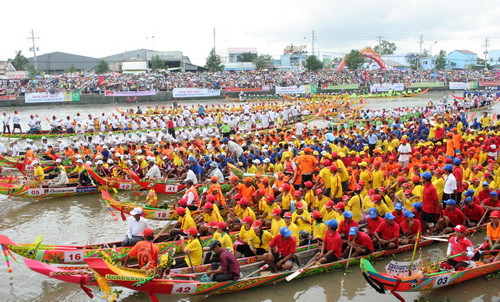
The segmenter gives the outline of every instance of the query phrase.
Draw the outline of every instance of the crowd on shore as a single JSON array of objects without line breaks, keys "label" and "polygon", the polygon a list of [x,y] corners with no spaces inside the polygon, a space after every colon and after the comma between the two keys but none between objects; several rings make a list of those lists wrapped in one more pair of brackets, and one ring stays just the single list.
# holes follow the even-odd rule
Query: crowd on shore
[{"label": "crowd on shore", "polygon": [[222,89],[229,87],[252,88],[267,86],[273,87],[278,86],[288,86],[308,84],[326,85],[355,84],[367,85],[385,83],[449,82],[497,81],[495,73],[491,71],[477,71],[455,70],[434,71],[424,70],[410,70],[370,71],[366,70],[344,71],[323,70],[315,72],[275,71],[203,72],[197,73],[185,72],[161,74],[125,75],[114,73],[101,76],[88,74],[84,75],[72,75],[50,76],[31,79],[0,79],[0,95],[22,94],[33,92],[54,92],[79,90],[83,93],[101,93],[105,90],[125,91],[146,90],[170,91],[174,88],[199,88]]}]

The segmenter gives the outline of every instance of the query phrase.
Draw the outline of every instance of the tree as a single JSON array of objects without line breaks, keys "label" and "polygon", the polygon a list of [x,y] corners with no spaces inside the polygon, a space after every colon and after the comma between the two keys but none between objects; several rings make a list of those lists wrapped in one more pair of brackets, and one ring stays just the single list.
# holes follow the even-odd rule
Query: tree
[{"label": "tree", "polygon": [[166,65],[164,60],[163,60],[158,54],[153,56],[149,63],[149,67],[154,71],[156,71],[160,69],[165,69]]},{"label": "tree", "polygon": [[364,62],[364,58],[359,51],[353,49],[350,53],[346,56],[345,61],[346,66],[351,70],[355,70],[361,67]]},{"label": "tree", "polygon": [[261,55],[259,55],[254,61],[256,68],[257,69],[259,70],[274,66],[273,65],[273,59],[271,55],[267,55],[263,54]]},{"label": "tree", "polygon": [[19,71],[23,71],[27,70],[29,66],[29,62],[27,58],[23,55],[21,50],[20,50],[17,52],[15,57],[11,62],[15,69]]},{"label": "tree", "polygon": [[315,71],[320,70],[323,68],[323,64],[315,55],[312,55],[308,56],[305,62],[305,68],[310,71]]},{"label": "tree", "polygon": [[224,65],[222,64],[220,56],[216,54],[215,49],[216,48],[212,48],[209,55],[206,59],[206,61],[205,68],[206,68],[210,71],[221,71],[224,69]]},{"label": "tree", "polygon": [[99,61],[97,66],[96,67],[96,71],[94,71],[98,74],[103,74],[108,72],[109,70],[109,65],[107,61],[103,59],[102,59],[100,60]]},{"label": "tree", "polygon": [[29,66],[31,67],[28,67],[27,72],[28,70],[28,77],[30,78],[34,78],[34,77],[43,75],[42,71],[38,70],[33,67]]},{"label": "tree", "polygon": [[380,45],[375,46],[374,49],[375,52],[380,55],[385,55],[394,54],[397,48],[395,43],[386,41],[387,40],[382,40],[380,44]]},{"label": "tree", "polygon": [[[471,69],[476,70],[481,70],[485,68],[485,60],[481,58],[477,58],[477,60],[476,64],[471,64],[470,67]],[[492,66],[488,63],[487,62],[486,67],[489,70],[493,69],[492,68]]]},{"label": "tree", "polygon": [[434,62],[434,68],[437,70],[442,70],[446,69],[446,53],[444,50],[440,50],[440,51]]},{"label": "tree", "polygon": [[66,68],[65,73],[73,73],[78,71],[74,65],[75,64],[71,64],[71,65],[67,70]]},{"label": "tree", "polygon": [[237,57],[237,62],[254,62],[257,58],[257,54],[248,52],[246,52],[239,54]]},{"label": "tree", "polygon": [[410,68],[414,70],[415,70],[418,68],[420,59],[421,58],[420,54],[412,53],[405,56],[406,60],[410,65]]}]

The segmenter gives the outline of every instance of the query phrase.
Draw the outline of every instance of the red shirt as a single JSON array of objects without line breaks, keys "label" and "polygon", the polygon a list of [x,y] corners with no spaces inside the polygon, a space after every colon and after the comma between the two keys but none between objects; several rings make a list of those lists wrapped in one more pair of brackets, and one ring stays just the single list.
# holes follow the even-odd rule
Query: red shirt
[{"label": "red shirt", "polygon": [[390,227],[386,222],[387,221],[383,221],[377,228],[375,231],[379,234],[382,239],[389,240],[400,237],[399,236],[399,232],[400,226],[396,223],[394,221]]},{"label": "red shirt", "polygon": [[444,211],[444,216],[446,216],[450,219],[450,223],[454,226],[461,224],[463,225],[465,221],[465,216],[463,212],[460,209],[456,208],[452,209],[454,210],[450,210],[447,206]]},{"label": "red shirt", "polygon": [[398,225],[405,220],[405,218],[402,211],[401,212],[400,210],[398,215],[398,210],[394,210],[393,212],[392,210],[392,214],[395,216],[394,223],[395,221]]},{"label": "red shirt", "polygon": [[424,185],[422,201],[422,210],[425,212],[430,214],[439,212],[437,211],[438,197],[437,192],[433,184],[429,182],[425,182]]},{"label": "red shirt", "polygon": [[376,216],[378,217],[374,219],[370,218],[367,221],[367,226],[369,233],[370,236],[373,235],[378,226],[384,221],[380,216]]},{"label": "red shirt", "polygon": [[325,247],[325,251],[332,251],[333,249],[333,254],[339,259],[340,259],[342,252],[342,240],[339,233],[337,231],[333,231],[327,230],[325,236],[324,241]]},{"label": "red shirt", "polygon": [[[413,225],[409,232],[405,235],[412,235],[417,234],[418,231],[421,231],[421,224],[420,220],[414,219],[413,220]],[[405,233],[408,231],[409,227],[409,222],[405,219],[401,222],[400,226],[403,233]]]},{"label": "red shirt", "polygon": [[356,221],[352,220],[351,221],[347,226],[346,221],[347,220],[344,220],[340,222],[339,226],[338,231],[340,234],[344,234],[347,239],[348,236],[350,226],[351,227],[358,227],[358,223]]},{"label": "red shirt", "polygon": [[478,196],[479,200],[482,201],[488,198],[490,198],[490,192],[492,192],[488,187],[487,189],[479,191]]},{"label": "red shirt", "polygon": [[[450,238],[449,243],[451,246],[451,255],[454,255],[459,254],[463,252],[467,252],[467,248],[469,247],[473,247],[473,246],[469,239],[468,239],[464,237],[460,239],[458,239],[458,238],[454,236]],[[453,259],[458,262],[465,261],[469,261],[470,259],[467,255],[463,255],[453,258]]]},{"label": "red shirt", "polygon": [[284,240],[282,235],[278,233],[272,240],[269,244],[270,247],[277,247],[277,251],[279,254],[280,252],[283,257],[292,254],[294,254],[296,250],[296,241],[295,237],[291,236],[286,240]]},{"label": "red shirt", "polygon": [[[372,252],[374,251],[374,248],[372,240],[371,240],[370,236],[363,232],[359,232],[357,236],[356,240],[354,240],[355,243],[363,246],[367,248]],[[352,236],[348,237],[351,238]]]},{"label": "red shirt", "polygon": [[452,172],[456,179],[457,185],[457,192],[461,193],[462,191],[463,193],[463,171],[461,167],[458,166],[453,169],[453,172]]},{"label": "red shirt", "polygon": [[484,206],[495,207],[499,207],[500,205],[500,204],[499,200],[494,201],[490,198],[487,198],[483,200],[483,204]]},{"label": "red shirt", "polygon": [[476,221],[480,221],[484,213],[484,209],[480,205],[473,203],[471,203],[471,204],[464,207],[463,210],[464,215],[471,220]]}]

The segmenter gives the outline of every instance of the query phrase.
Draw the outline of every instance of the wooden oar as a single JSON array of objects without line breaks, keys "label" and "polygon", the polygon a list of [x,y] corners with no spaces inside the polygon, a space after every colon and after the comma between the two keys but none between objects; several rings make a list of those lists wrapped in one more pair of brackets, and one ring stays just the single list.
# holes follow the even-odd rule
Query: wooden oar
[{"label": "wooden oar", "polygon": [[[489,209],[487,209],[484,213],[482,217],[478,223],[477,226],[478,228],[479,226],[480,228],[481,224],[486,217],[486,216],[489,211]],[[475,233],[476,233],[478,232],[474,232],[471,236],[471,237],[475,235]]]},{"label": "wooden oar", "polygon": [[264,265],[255,271],[244,277],[247,278],[248,278],[256,274],[261,271],[266,269],[270,267],[268,266],[270,265],[266,264]]},{"label": "wooden oar", "polygon": [[191,259],[190,252],[186,253],[186,254],[188,258],[189,262],[190,265],[189,265],[193,274],[195,273],[194,267]]},{"label": "wooden oar", "polygon": [[153,239],[153,242],[157,240],[162,234],[167,233],[167,228],[170,232],[171,227],[172,229],[174,225],[175,227],[175,224],[168,222],[163,229],[162,228]]},{"label": "wooden oar", "polygon": [[410,261],[409,273],[410,277],[412,274],[412,269],[416,253],[416,252],[420,237],[420,229],[417,233],[416,240],[414,246],[411,262]]},{"label": "wooden oar", "polygon": [[301,274],[302,274],[302,272],[310,267],[312,267],[317,262],[312,262],[311,264],[307,265],[303,268],[298,270],[292,274],[286,277],[286,281],[290,281],[292,280]]},{"label": "wooden oar", "polygon": [[352,253],[353,248],[352,244],[350,247],[349,254],[347,260],[346,267],[344,272],[344,276],[346,275],[349,265]]},{"label": "wooden oar", "polygon": [[422,236],[423,239],[427,240],[440,241],[444,242],[448,242],[448,240],[443,238],[437,237],[432,237]]}]

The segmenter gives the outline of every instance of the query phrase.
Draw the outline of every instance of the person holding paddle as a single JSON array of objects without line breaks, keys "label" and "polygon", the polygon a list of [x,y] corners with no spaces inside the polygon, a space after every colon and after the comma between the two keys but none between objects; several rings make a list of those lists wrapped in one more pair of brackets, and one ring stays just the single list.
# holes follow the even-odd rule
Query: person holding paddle
[{"label": "person holding paddle", "polygon": [[[447,257],[446,264],[458,271],[466,268],[469,264],[471,259],[474,255],[474,251],[473,246],[470,240],[466,238],[466,234],[467,230],[464,225],[458,225],[453,228],[455,234],[449,240],[447,251]],[[462,255],[452,258],[450,257],[460,254]]]},{"label": "person holding paddle", "polygon": [[126,266],[131,258],[137,258],[140,268],[144,268],[145,266],[150,269],[156,268],[158,261],[158,257],[159,249],[157,245],[153,244],[154,230],[150,228],[145,228],[142,233],[143,237],[143,240],[138,242],[128,253],[122,261],[124,266]]},{"label": "person holding paddle", "polygon": [[269,244],[268,253],[263,256],[262,260],[266,262],[270,266],[274,272],[278,272],[280,270],[288,270],[292,268],[293,263],[293,258],[295,254],[296,248],[296,239],[292,236],[292,232],[286,227],[280,227],[280,234],[276,235],[273,239]]}]

